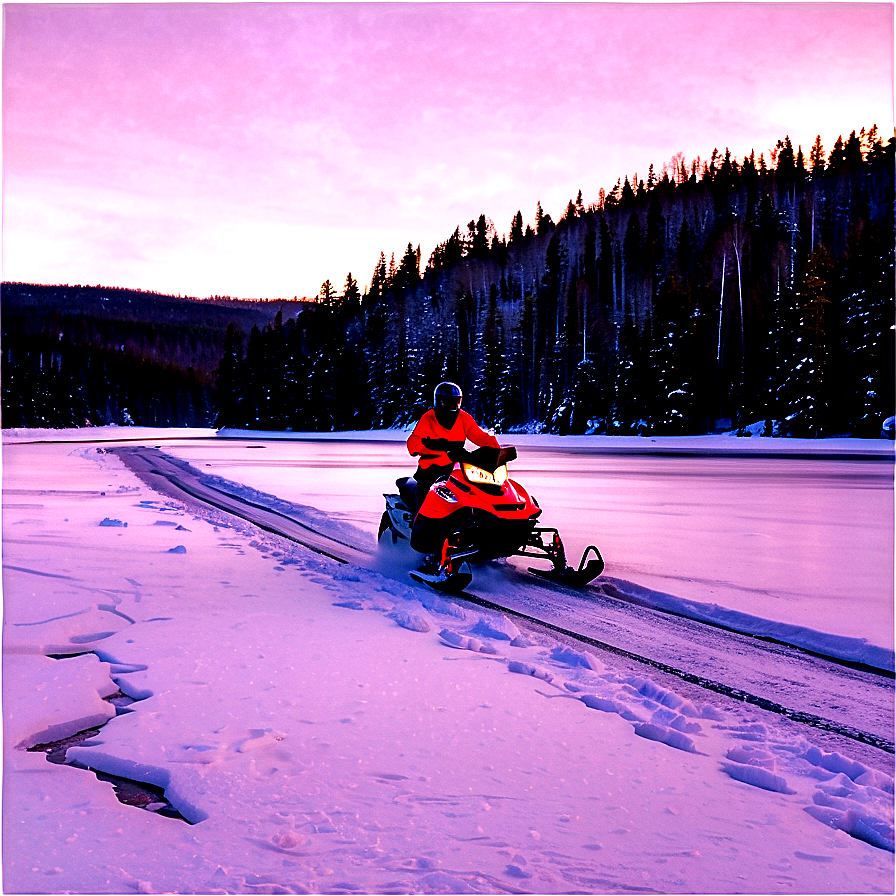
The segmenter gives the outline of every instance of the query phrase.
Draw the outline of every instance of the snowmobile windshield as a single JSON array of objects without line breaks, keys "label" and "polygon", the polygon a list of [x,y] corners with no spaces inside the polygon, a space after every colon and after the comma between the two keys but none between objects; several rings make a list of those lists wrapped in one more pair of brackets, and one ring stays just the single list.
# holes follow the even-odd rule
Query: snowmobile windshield
[{"label": "snowmobile windshield", "polygon": [[471,452],[467,452],[461,461],[461,466],[465,479],[470,483],[489,492],[499,493],[507,479],[507,470],[506,463],[515,457],[515,449],[499,449],[486,446],[482,446]]}]

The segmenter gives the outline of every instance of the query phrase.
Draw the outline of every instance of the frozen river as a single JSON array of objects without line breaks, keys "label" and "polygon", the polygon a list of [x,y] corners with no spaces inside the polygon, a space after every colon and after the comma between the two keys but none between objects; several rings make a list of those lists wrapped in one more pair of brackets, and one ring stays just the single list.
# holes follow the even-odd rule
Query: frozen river
[{"label": "frozen river", "polygon": [[[864,638],[884,648],[893,646],[893,456],[786,456],[712,450],[669,455],[582,447],[582,441],[570,440],[570,446],[522,436],[504,439],[517,445],[520,455],[510,471],[537,499],[544,510],[543,522],[560,529],[572,560],[590,543],[597,543],[607,562],[606,574],[656,591],[834,634]],[[394,479],[414,469],[399,433],[390,438],[265,440],[223,439],[169,442],[162,448],[203,470],[297,503],[311,505],[375,535],[383,507],[382,492],[394,490]]]}]

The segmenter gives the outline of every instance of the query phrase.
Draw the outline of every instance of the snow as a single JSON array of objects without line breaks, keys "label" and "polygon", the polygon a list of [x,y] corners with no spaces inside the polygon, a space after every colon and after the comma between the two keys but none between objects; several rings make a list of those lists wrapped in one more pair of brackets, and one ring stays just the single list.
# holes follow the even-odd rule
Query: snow
[{"label": "snow", "polygon": [[[832,657],[893,671],[893,513],[892,467],[893,445],[883,440],[748,439],[725,436],[672,439],[534,436],[512,435],[521,455],[512,469],[546,508],[545,523],[559,523],[571,559],[595,539],[609,563],[600,585],[604,592],[631,602],[802,647]],[[374,539],[382,510],[381,490],[390,488],[395,476],[409,473],[403,433],[388,432],[327,435],[308,443],[301,434],[249,434],[232,432],[227,444],[209,454],[207,446],[183,440],[167,444],[165,451],[207,471],[209,478],[255,501],[293,511],[298,504],[315,526],[351,541],[341,524],[364,530],[360,538]],[[382,470],[380,488],[371,488],[370,469]],[[246,445],[266,450],[246,461]],[[316,507],[329,509],[325,519]]]},{"label": "snow", "polygon": [[[213,512],[196,513],[151,491],[101,446],[78,444],[85,431],[69,431],[44,442],[35,432],[4,433],[3,470],[4,709],[3,892],[403,893],[734,892],[892,893],[893,887],[893,757],[851,753],[850,745],[743,704],[638,670],[560,639],[523,629],[516,621],[371,570],[341,565]],[[106,773],[157,785],[185,820],[123,805],[108,784],[82,768],[53,764],[28,748],[103,725],[99,732],[67,752],[68,759]],[[349,469],[341,486],[346,505],[330,522],[335,532],[370,538]],[[170,433],[127,430],[94,433],[97,442],[127,437],[171,448]],[[216,463],[221,447],[189,448],[191,464]],[[135,701],[117,713],[108,698],[119,690]],[[245,460],[246,489],[260,488]],[[322,507],[311,508],[319,525],[328,522]]]}]

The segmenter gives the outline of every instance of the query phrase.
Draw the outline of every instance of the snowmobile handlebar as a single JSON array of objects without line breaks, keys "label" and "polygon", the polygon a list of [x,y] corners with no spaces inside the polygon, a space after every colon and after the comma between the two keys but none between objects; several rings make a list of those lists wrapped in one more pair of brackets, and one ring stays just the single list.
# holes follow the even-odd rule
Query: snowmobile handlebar
[{"label": "snowmobile handlebar", "polygon": [[486,446],[480,447],[472,451],[466,450],[463,446],[452,442],[452,447],[446,450],[449,460],[455,463],[468,463],[493,473],[496,469],[517,458],[516,448],[512,446],[497,448]]}]

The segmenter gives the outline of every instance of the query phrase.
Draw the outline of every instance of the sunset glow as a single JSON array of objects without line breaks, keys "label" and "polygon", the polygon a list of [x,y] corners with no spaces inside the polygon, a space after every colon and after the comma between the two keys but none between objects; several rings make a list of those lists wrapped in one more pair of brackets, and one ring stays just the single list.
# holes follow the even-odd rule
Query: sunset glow
[{"label": "sunset glow", "polygon": [[365,286],[381,253],[400,257],[408,243],[420,244],[424,263],[435,245],[483,213],[505,234],[517,209],[531,223],[538,203],[557,220],[580,189],[586,206],[624,177],[645,177],[681,151],[690,160],[728,147],[735,156],[766,153],[786,134],[807,153],[818,134],[828,153],[839,135],[877,124],[885,141],[893,131],[893,4],[883,3],[513,4],[13,4],[4,5],[3,104],[3,279],[112,285],[200,296],[284,297],[314,295],[327,278],[340,290],[349,271]]}]

